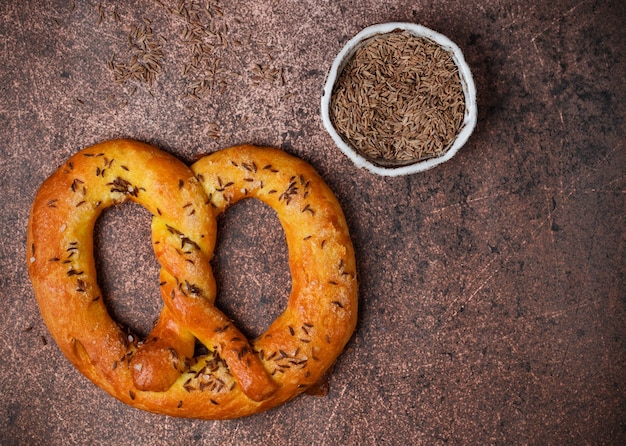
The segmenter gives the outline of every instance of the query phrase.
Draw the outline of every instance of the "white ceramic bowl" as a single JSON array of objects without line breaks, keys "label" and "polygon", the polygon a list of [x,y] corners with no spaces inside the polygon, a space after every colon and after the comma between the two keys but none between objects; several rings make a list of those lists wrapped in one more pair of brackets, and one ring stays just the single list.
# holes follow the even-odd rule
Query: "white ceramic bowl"
[{"label": "white ceramic bowl", "polygon": [[[373,173],[386,176],[395,176],[411,174],[427,170],[452,158],[466,142],[473,131],[476,124],[477,116],[476,91],[471,72],[460,49],[449,39],[443,35],[423,26],[411,23],[391,22],[371,26],[364,29],[349,41],[337,56],[328,74],[321,102],[321,113],[324,126],[336,144],[358,167],[367,169]],[[407,31],[416,36],[426,38],[440,45],[444,49],[451,53],[453,60],[457,66],[465,98],[465,110],[463,123],[451,147],[441,156],[395,167],[379,165],[363,156],[343,140],[334,127],[330,118],[330,103],[334,86],[343,69],[350,60],[356,51],[366,39],[379,34],[385,34],[399,29]]]}]

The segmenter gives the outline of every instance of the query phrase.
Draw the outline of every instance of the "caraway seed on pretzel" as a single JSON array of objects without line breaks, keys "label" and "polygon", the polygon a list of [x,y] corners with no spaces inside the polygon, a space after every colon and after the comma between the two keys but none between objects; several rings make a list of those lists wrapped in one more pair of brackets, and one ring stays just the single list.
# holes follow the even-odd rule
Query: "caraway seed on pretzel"
[{"label": "caraway seed on pretzel", "polygon": [[[43,183],[34,199],[27,231],[27,265],[42,317],[62,352],[88,379],[124,403],[147,411],[181,417],[219,419],[242,417],[275,407],[312,387],[330,369],[354,331],[357,314],[357,285],[354,252],[343,212],[334,194],[309,164],[280,150],[246,145],[224,149],[204,157],[190,167],[155,147],[132,140],[115,140],[96,144],[75,154]],[[214,305],[217,290],[210,264],[215,246],[218,215],[239,200],[257,198],[274,209],[285,231],[293,286],[285,309],[261,336],[249,341],[231,320]],[[98,283],[93,251],[93,228],[98,217],[105,208],[128,201],[136,202],[152,212],[152,245],[161,266],[159,284],[164,305],[154,329],[144,340],[129,334],[110,316]],[[206,349],[195,355],[198,340]]]}]

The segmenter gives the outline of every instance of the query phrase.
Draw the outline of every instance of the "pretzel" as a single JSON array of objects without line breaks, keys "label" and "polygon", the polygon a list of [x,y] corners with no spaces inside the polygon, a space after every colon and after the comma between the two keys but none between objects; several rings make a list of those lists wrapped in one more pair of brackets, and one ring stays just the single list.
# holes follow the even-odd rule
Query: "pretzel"
[{"label": "pretzel", "polygon": [[[27,264],[43,320],[65,356],[94,383],[126,404],[148,411],[180,417],[211,419],[227,419],[250,415],[280,405],[308,389],[327,373],[353,333],[357,315],[357,286],[354,253],[345,219],[335,196],[309,164],[280,150],[246,145],[224,149],[204,157],[189,168],[179,160],[147,144],[128,140],[115,140],[94,145],[75,154],[43,183],[34,200],[27,231]],[[238,200],[255,197],[274,209],[283,227],[288,245],[292,287],[286,308],[261,336],[249,341],[229,318],[214,306],[216,287],[210,264],[216,242],[217,216]],[[152,212],[152,242],[160,266],[160,292],[165,305],[151,333],[142,340],[111,319],[98,283],[93,250],[93,228],[98,217],[105,208],[131,200]],[[205,348],[195,348],[199,341]]]}]

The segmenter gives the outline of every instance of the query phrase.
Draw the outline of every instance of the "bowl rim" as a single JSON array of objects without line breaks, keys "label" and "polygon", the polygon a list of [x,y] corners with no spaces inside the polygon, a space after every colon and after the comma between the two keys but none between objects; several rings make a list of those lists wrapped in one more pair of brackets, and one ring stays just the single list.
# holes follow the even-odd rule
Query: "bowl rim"
[{"label": "bowl rim", "polygon": [[[421,172],[434,167],[452,158],[467,141],[476,126],[477,116],[476,89],[470,69],[459,47],[446,36],[422,25],[406,22],[388,22],[369,26],[363,29],[346,43],[335,59],[327,75],[321,100],[321,112],[323,125],[341,151],[347,156],[360,168],[364,168],[375,174],[386,176],[395,176],[406,175]],[[376,164],[363,156],[343,140],[334,127],[330,119],[330,103],[333,89],[339,75],[354,53],[365,40],[376,35],[390,33],[398,29],[410,32],[416,36],[430,39],[451,53],[453,60],[458,68],[465,99],[465,110],[463,123],[452,146],[440,157],[431,158],[406,165],[395,167],[387,167]]]}]

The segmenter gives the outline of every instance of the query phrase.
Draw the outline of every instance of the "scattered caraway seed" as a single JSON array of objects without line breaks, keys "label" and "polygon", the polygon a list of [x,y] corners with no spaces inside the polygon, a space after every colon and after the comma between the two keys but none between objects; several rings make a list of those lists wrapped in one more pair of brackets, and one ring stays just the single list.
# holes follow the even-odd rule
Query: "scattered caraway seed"
[{"label": "scattered caraway seed", "polygon": [[[157,33],[158,23],[145,16],[131,26],[124,22],[128,15],[118,9],[118,5],[111,6],[106,2],[100,2],[92,6],[97,15],[97,24],[103,26],[112,24],[118,28],[123,26],[126,31],[127,48],[111,55],[105,62],[115,84],[127,87],[126,95],[130,98],[136,91],[138,86],[147,85],[147,94],[154,96],[153,88],[164,71],[165,51],[186,51],[187,55],[173,71],[184,81],[180,98],[187,100],[199,100],[225,92],[230,84],[247,82],[253,86],[264,84],[285,87],[284,70],[271,52],[271,47],[238,30],[241,21],[224,12],[219,0],[178,0],[174,1],[154,0],[155,4],[168,16],[172,18],[172,33],[164,36],[162,30]],[[207,136],[217,139],[222,137],[221,129],[208,127]],[[128,105],[130,101],[122,99],[116,103],[120,111]],[[108,102],[115,97],[109,95]]]},{"label": "scattered caraway seed", "polygon": [[162,71],[162,63],[164,56],[160,38],[154,32],[148,20],[132,26],[127,35],[128,45],[128,59],[120,62],[117,61],[114,54],[107,63],[107,66],[112,73],[114,82],[121,85],[131,82],[142,84],[152,87],[156,81],[158,76]]}]

